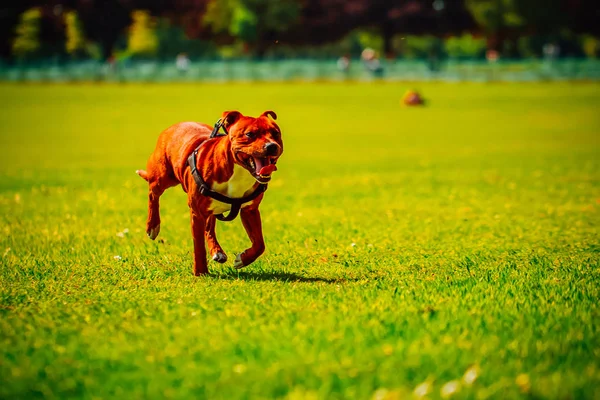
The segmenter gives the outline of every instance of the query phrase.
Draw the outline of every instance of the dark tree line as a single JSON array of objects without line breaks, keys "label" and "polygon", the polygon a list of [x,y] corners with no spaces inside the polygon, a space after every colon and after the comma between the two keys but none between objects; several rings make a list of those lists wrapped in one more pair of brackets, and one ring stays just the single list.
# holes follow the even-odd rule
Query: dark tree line
[{"label": "dark tree line", "polygon": [[[471,32],[489,37],[489,47],[501,47],[504,41],[523,34],[553,34],[567,29],[573,32],[600,35],[600,1],[594,0],[236,0],[4,0],[0,6],[0,57],[9,58],[16,25],[21,14],[32,7],[40,7],[42,14],[41,35],[46,51],[52,52],[64,43],[64,28],[60,13],[65,10],[75,10],[81,21],[86,37],[100,46],[103,57],[107,59],[131,23],[131,11],[138,9],[144,9],[181,27],[188,38],[207,40],[224,45],[241,39],[259,56],[275,43],[295,45],[319,45],[338,40],[357,28],[369,28],[379,33],[383,39],[384,53],[392,53],[392,38],[398,34],[426,34],[440,36],[464,32]],[[511,15],[517,15],[518,23],[511,22]]]}]

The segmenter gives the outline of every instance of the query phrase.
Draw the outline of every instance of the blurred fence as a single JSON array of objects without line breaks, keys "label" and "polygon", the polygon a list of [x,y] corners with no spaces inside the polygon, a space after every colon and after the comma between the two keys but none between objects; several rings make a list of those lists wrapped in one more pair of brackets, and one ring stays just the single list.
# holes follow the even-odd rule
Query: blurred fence
[{"label": "blurred fence", "polygon": [[445,81],[530,81],[553,80],[600,80],[600,60],[562,59],[560,60],[502,61],[491,63],[484,61],[445,61],[435,68],[425,61],[382,61],[382,72],[375,74],[370,71],[358,60],[353,60],[348,71],[341,71],[335,60],[299,60],[255,61],[207,61],[191,62],[185,70],[178,69],[174,63],[148,62],[123,62],[112,64],[89,61],[56,65],[16,66],[0,66],[0,80],[19,82],[75,82],[96,81],[119,82],[180,82],[279,81],[297,80],[306,81],[327,80],[331,81],[352,80],[371,80],[376,79],[414,81],[440,80]]}]

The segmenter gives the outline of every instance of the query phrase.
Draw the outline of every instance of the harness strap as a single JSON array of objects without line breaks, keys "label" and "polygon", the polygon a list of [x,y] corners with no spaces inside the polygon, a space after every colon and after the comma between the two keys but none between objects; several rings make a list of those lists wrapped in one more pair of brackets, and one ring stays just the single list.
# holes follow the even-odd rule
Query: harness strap
[{"label": "harness strap", "polygon": [[231,209],[228,215],[218,214],[214,216],[221,221],[231,221],[237,217],[242,205],[253,200],[267,190],[268,184],[259,184],[257,188],[251,194],[241,198],[231,198],[215,191],[210,188],[202,178],[197,168],[196,158],[200,147],[206,142],[205,140],[188,158],[188,163],[193,177],[198,187],[199,192],[203,195],[224,203],[231,205]]},{"label": "harness strap", "polygon": [[[228,135],[228,133],[224,125],[224,122],[222,118],[215,123],[213,130],[210,135],[210,139],[211,138]],[[219,133],[219,132],[221,128],[223,129],[225,133]]]}]

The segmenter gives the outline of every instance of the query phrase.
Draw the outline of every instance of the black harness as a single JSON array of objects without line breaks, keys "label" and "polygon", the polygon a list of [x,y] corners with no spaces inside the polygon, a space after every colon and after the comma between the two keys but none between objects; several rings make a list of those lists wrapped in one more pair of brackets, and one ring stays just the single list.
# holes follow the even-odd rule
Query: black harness
[{"label": "black harness", "polygon": [[[208,141],[203,141],[188,158],[188,163],[193,177],[198,187],[200,194],[206,196],[223,203],[229,204],[231,205],[231,209],[228,215],[218,214],[214,216],[221,221],[231,221],[237,217],[242,205],[255,199],[267,190],[268,185],[260,183],[251,195],[240,198],[231,198],[222,194],[212,190],[202,178],[198,170],[196,161],[198,152],[202,145]],[[223,125],[222,119],[219,119],[216,123],[209,139],[222,136],[226,136],[228,133]],[[222,127],[225,133],[218,133]]]}]

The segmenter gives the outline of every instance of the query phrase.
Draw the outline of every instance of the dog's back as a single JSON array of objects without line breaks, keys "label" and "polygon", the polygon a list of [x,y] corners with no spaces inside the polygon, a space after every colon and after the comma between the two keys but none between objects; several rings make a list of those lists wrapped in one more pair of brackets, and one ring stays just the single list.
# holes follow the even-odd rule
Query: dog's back
[{"label": "dog's back", "polygon": [[154,150],[147,162],[147,170],[137,170],[136,173],[147,181],[154,175],[167,175],[175,179],[180,175],[178,172],[186,168],[187,162],[187,158],[191,152],[210,136],[212,130],[209,125],[193,122],[182,122],[173,125],[164,130],[159,136]]}]

